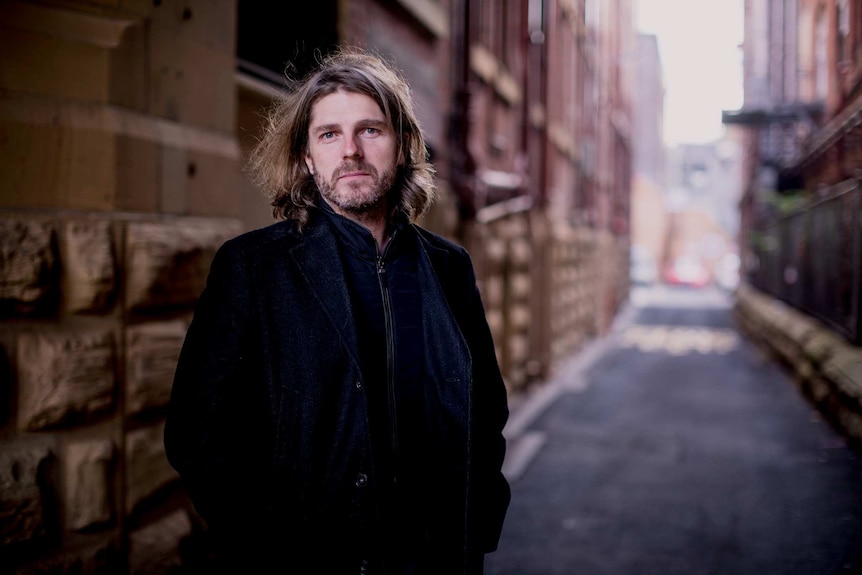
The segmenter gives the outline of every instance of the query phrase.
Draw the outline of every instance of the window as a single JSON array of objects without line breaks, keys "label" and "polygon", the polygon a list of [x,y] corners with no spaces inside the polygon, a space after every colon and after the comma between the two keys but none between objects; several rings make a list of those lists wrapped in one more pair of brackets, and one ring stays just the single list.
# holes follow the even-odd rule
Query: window
[{"label": "window", "polygon": [[312,2],[276,2],[268,3],[239,0],[237,16],[237,67],[243,72],[278,85],[284,84],[285,72],[292,78],[302,77],[314,66],[316,57],[332,51],[337,43],[337,0],[316,0]]},{"label": "window", "polygon": [[816,24],[815,37],[815,61],[814,65],[815,81],[815,97],[820,100],[825,100],[828,88],[828,66],[827,51],[828,25],[825,8],[821,6],[818,12]]}]

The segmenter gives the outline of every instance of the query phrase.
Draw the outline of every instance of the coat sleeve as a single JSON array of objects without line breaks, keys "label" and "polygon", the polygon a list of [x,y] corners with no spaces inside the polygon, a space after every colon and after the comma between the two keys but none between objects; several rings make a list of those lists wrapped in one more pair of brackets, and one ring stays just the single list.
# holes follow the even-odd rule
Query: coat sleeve
[{"label": "coat sleeve", "polygon": [[471,425],[472,444],[471,455],[470,513],[471,539],[477,543],[477,551],[490,552],[496,550],[510,498],[510,487],[502,472],[506,448],[503,430],[508,418],[507,392],[501,375],[491,334],[471,261],[465,252],[462,260],[463,264],[462,275],[467,281],[465,297],[460,298],[463,302],[461,326],[471,352],[473,367]]},{"label": "coat sleeve", "polygon": [[246,484],[249,477],[262,478],[254,467],[260,464],[260,439],[267,436],[262,427],[266,418],[260,417],[261,401],[259,363],[255,361],[255,337],[249,320],[252,294],[247,260],[235,242],[228,242],[217,252],[212,264],[206,286],[199,299],[181,351],[174,379],[167,417],[164,438],[166,453],[171,464],[178,472],[197,511],[212,528],[233,522],[254,520],[249,514],[259,507],[254,500],[254,493],[261,490]]}]

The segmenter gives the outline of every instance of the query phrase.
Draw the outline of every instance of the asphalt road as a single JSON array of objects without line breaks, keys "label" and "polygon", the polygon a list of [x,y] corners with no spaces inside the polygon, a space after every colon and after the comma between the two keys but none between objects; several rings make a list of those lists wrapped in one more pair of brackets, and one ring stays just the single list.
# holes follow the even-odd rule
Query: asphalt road
[{"label": "asphalt road", "polygon": [[862,573],[862,466],[859,455],[807,404],[784,369],[774,364],[734,330],[728,297],[714,290],[660,289],[634,292],[613,333],[574,358],[559,377],[513,407],[506,470],[513,485],[513,497],[498,551],[486,558],[486,575],[809,574]]}]

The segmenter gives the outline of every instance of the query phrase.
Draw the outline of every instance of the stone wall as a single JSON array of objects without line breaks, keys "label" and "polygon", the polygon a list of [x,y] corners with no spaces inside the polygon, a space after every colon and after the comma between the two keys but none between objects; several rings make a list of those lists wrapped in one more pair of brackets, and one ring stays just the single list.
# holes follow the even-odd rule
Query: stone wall
[{"label": "stone wall", "polygon": [[531,373],[529,363],[533,354],[531,339],[533,328],[537,322],[532,309],[532,264],[534,255],[533,236],[528,212],[520,211],[481,221],[473,230],[473,253],[478,254],[481,265],[477,273],[487,317],[497,349],[501,370],[511,391],[522,390],[527,384]]},{"label": "stone wall", "polygon": [[596,268],[596,244],[594,231],[588,228],[560,228],[555,230],[551,247],[550,283],[552,290],[550,294],[551,358],[554,365],[559,363],[582,347],[588,339],[596,335],[596,291],[598,287]]},{"label": "stone wall", "polygon": [[470,229],[466,243],[473,256],[487,317],[495,342],[500,366],[510,394],[522,393],[532,384],[545,380],[568,358],[603,330],[601,307],[612,319],[627,296],[627,242],[591,228],[551,225],[551,220],[539,209],[498,210],[494,213],[481,212],[478,220]]},{"label": "stone wall", "polygon": [[18,573],[126,573],[152,573],[164,573],[180,561],[179,543],[192,532],[193,517],[169,496],[178,481],[164,454],[162,432],[176,361],[195,302],[203,287],[212,256],[222,242],[242,231],[240,223],[233,219],[120,214],[0,211],[0,367],[3,400],[0,406],[0,565],[12,567]]}]

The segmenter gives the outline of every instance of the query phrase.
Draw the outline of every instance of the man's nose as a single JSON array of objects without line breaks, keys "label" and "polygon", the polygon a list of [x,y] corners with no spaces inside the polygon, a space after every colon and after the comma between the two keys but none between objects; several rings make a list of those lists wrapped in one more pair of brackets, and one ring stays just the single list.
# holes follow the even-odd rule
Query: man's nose
[{"label": "man's nose", "polygon": [[344,157],[361,157],[362,153],[361,143],[358,137],[352,134],[348,134],[345,138],[343,151]]}]

